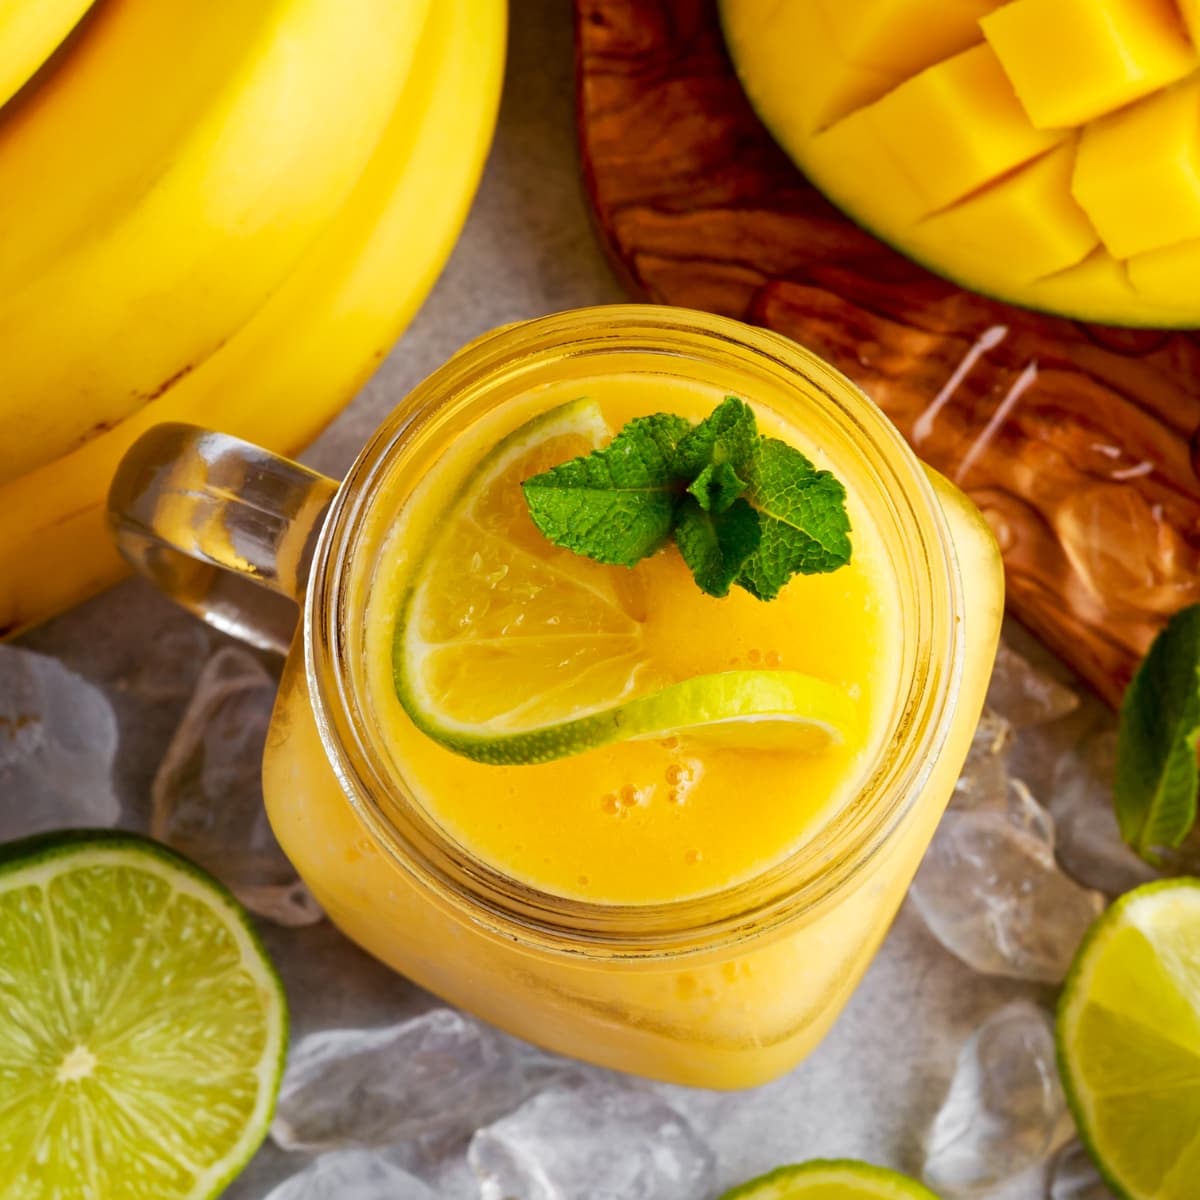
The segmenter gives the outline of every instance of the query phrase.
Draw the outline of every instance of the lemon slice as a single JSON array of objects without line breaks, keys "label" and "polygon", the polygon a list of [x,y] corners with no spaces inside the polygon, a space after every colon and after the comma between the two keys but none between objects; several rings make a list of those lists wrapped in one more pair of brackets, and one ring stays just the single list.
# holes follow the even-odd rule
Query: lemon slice
[{"label": "lemon slice", "polygon": [[0,1197],[78,1200],[201,1200],[218,1195],[259,1146],[269,1127],[287,1045],[287,1009],[281,985],[243,910],[221,886],[181,858],[155,843],[125,834],[69,833],[15,843],[0,850]]},{"label": "lemon slice", "polygon": [[855,1160],[813,1160],[802,1164],[782,1167],[732,1189],[724,1194],[719,1200],[938,1200],[937,1196],[919,1182],[891,1170]]},{"label": "lemon slice", "polygon": [[603,565],[551,544],[533,525],[519,486],[526,478],[600,446],[611,434],[596,403],[581,399],[537,416],[504,439],[482,460],[446,512],[419,563],[399,611],[394,641],[394,677],[398,698],[418,728],[447,747],[472,759],[495,764],[536,763],[577,753],[614,741],[685,733],[756,749],[813,752],[846,738],[855,725],[856,705],[842,689],[798,672],[740,670],[674,680],[659,677],[643,639],[637,571]]},{"label": "lemon slice", "polygon": [[1194,1200],[1200,1193],[1200,880],[1180,879],[1148,884],[1125,895],[1097,920],[1081,946],[1066,980],[1057,1020],[1059,1062],[1066,1092],[1084,1143],[1116,1192],[1130,1200]]}]

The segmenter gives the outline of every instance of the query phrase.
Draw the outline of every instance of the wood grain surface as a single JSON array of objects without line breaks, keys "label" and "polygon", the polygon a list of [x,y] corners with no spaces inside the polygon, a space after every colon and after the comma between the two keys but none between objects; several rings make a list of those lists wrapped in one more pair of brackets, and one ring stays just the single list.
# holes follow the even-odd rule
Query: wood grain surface
[{"label": "wood grain surface", "polygon": [[779,150],[749,107],[725,53],[714,0],[576,0],[578,126],[585,177],[603,242],[633,294],[651,301],[698,308],[737,317],[781,331],[824,357],[864,388],[895,422],[921,456],[971,494],[993,526],[1005,557],[1010,608],[1114,705],[1153,635],[1172,611],[1200,599],[1200,343],[1196,334],[1103,328],[1023,311],[961,290],[918,267],[855,226],[824,200]]}]

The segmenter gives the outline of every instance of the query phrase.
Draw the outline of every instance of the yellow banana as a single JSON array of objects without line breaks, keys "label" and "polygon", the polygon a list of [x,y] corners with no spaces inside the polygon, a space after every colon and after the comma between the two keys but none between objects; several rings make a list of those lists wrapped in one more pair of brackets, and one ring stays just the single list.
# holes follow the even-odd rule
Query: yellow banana
[{"label": "yellow banana", "polygon": [[221,345],[260,307],[343,203],[375,148],[409,70],[429,0],[107,0],[92,12],[89,25],[48,71],[0,112],[0,422],[0,481],[68,452],[157,396]]},{"label": "yellow banana", "polygon": [[92,0],[0,0],[0,106],[5,104],[38,70],[62,43],[91,5]]},{"label": "yellow banana", "polygon": [[116,581],[125,571],[106,530],[105,497],[109,481],[123,452],[147,428],[160,421],[181,420],[204,424],[288,453],[312,438],[366,380],[426,295],[455,241],[476,185],[492,131],[503,69],[505,0],[435,0],[412,71],[374,156],[346,205],[281,288],[243,328],[198,369],[120,425],[62,458],[0,486],[0,636],[15,634]]}]

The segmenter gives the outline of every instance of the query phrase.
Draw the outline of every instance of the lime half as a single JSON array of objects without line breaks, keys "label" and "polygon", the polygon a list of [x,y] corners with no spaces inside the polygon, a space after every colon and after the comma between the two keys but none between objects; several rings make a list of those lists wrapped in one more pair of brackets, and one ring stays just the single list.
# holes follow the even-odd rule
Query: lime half
[{"label": "lime half", "polygon": [[1125,895],[1096,921],[1076,955],[1059,1006],[1057,1029],[1060,1070],[1081,1137],[1114,1190],[1132,1200],[1195,1200],[1200,1194],[1200,880],[1180,879],[1148,884]]},{"label": "lime half", "polygon": [[257,1149],[270,1123],[287,1045],[287,1012],[281,985],[243,910],[221,886],[191,864],[157,844],[125,834],[71,833],[27,840],[0,849],[0,1200],[196,1200],[217,1195]]},{"label": "lime half", "polygon": [[[519,485],[530,476],[600,446],[610,434],[597,404],[581,399],[535,417],[500,442],[474,468],[425,547],[399,611],[394,641],[394,675],[398,698],[417,727],[452,750],[476,760],[499,764],[532,763],[568,756],[614,741],[681,734],[722,740],[753,749],[818,750],[847,736],[857,720],[855,702],[838,687],[798,672],[738,670],[676,680],[659,677],[643,637],[636,572],[600,564],[552,544],[532,523]],[[462,467],[452,453],[435,470]]]},{"label": "lime half", "polygon": [[813,1160],[802,1164],[782,1167],[726,1192],[719,1200],[938,1200],[936,1195],[917,1181],[891,1170],[855,1160]]}]

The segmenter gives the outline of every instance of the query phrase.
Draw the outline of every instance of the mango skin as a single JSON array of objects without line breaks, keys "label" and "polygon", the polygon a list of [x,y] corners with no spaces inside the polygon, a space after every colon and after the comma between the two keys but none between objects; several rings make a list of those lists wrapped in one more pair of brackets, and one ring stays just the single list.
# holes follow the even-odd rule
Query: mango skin
[{"label": "mango skin", "polygon": [[[1008,105],[980,103],[981,121],[1003,107],[1006,124],[996,144],[1024,147],[996,178],[960,196],[961,187],[925,175],[921,128],[902,143],[904,123],[887,112],[923,72],[915,69],[910,49],[888,56],[881,33],[906,21],[905,46],[937,44],[944,56],[926,65],[925,73],[972,49],[987,78],[980,88],[997,89],[984,31],[1001,0],[973,0],[970,10],[938,0],[718,0],[729,53],[750,101],[775,138],[817,188],[859,225],[910,258],[957,284],[1011,304],[1091,322],[1138,327],[1189,328],[1200,326],[1200,290],[1187,284],[1200,257],[1200,197],[1194,223],[1187,184],[1195,146],[1200,145],[1200,103],[1189,136],[1147,138],[1166,146],[1142,174],[1155,182],[1140,198],[1118,183],[1129,160],[1125,139],[1099,135],[1118,119],[1106,114],[1080,128],[1040,129],[1022,104],[1027,130],[1018,129]],[[1157,118],[1139,112],[1157,106],[1180,128],[1178,104],[1164,102],[1164,95],[1200,86],[1200,63],[1173,8],[1171,31],[1134,29],[1141,46],[1183,42],[1154,68],[1172,82],[1121,109],[1121,121],[1153,126]],[[1130,11],[1154,15],[1163,7],[1158,0],[1086,0],[1124,20]],[[1044,12],[1070,14],[1079,0],[1010,0],[1008,7],[1036,3]],[[1129,86],[1127,78],[1111,83],[1112,104],[1120,106]],[[1177,239],[1165,247],[1146,230],[1171,229]],[[1200,0],[1189,0],[1191,22],[1200,34]],[[954,87],[970,86],[970,72],[960,71]],[[976,139],[987,141],[991,131],[976,122]],[[1098,104],[1093,72],[1088,111]],[[946,32],[947,10],[952,10],[958,27]],[[1085,137],[1090,145],[1080,168],[1079,147]],[[840,5],[840,19],[830,20],[830,5]],[[936,96],[938,87],[922,86],[925,96]],[[869,49],[857,63],[846,55]]]}]

